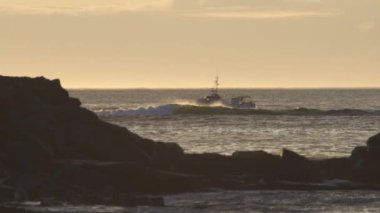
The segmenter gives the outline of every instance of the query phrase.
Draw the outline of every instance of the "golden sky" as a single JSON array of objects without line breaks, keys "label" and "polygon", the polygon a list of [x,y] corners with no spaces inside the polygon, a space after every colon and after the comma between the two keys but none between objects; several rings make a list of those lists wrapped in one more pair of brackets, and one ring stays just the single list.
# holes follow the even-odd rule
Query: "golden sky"
[{"label": "golden sky", "polygon": [[51,78],[60,78],[65,87],[74,88],[119,88],[144,87],[149,88],[166,87],[210,87],[216,73],[220,76],[221,87],[380,87],[380,0],[0,0],[0,75],[8,75],[45,76]]}]

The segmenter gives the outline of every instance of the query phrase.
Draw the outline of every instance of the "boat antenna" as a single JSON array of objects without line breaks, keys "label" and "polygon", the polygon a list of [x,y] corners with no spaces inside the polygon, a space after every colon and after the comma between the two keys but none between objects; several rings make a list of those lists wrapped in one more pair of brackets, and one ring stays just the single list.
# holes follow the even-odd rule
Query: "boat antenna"
[{"label": "boat antenna", "polygon": [[215,78],[214,84],[215,86],[212,90],[213,93],[216,94],[218,93],[219,79],[218,74]]}]

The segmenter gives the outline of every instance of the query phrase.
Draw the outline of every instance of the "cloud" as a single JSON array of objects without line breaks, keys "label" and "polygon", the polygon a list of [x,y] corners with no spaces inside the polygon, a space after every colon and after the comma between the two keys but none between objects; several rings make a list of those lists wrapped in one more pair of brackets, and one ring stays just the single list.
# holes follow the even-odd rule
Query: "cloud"
[{"label": "cloud", "polygon": [[196,17],[219,18],[225,18],[248,19],[272,19],[289,18],[312,17],[321,17],[334,16],[339,14],[339,12],[333,11],[266,11],[262,12],[242,11],[215,11],[213,12],[190,13],[185,15],[188,16]]},{"label": "cloud", "polygon": [[334,16],[340,14],[340,10],[333,9],[321,3],[321,0],[249,0],[251,1],[243,0],[173,0],[173,7],[182,13],[181,15],[190,17],[211,18],[249,19],[271,19],[290,18],[313,17],[323,17]]},{"label": "cloud", "polygon": [[376,24],[372,22],[364,22],[366,23],[362,23],[358,25],[358,27],[360,30],[367,31],[371,31],[375,29],[376,28]]},{"label": "cloud", "polygon": [[3,0],[0,3],[0,13],[23,14],[62,14],[67,15],[90,14],[102,14],[115,13],[127,11],[153,11],[168,10],[171,6],[172,0],[100,0],[53,0],[55,1],[47,0],[34,0],[24,1],[21,3],[17,3],[13,0]]},{"label": "cloud", "polygon": [[159,11],[174,15],[202,18],[220,18],[243,19],[272,19],[289,18],[312,17],[325,17],[337,15],[339,12],[331,10],[331,8],[323,8],[318,4],[323,0],[16,0],[0,0],[0,13],[21,14],[29,14],[48,15],[52,14],[75,15],[102,15],[126,12],[136,12]]},{"label": "cloud", "polygon": [[283,0],[283,2],[292,3],[322,3],[322,0]]}]

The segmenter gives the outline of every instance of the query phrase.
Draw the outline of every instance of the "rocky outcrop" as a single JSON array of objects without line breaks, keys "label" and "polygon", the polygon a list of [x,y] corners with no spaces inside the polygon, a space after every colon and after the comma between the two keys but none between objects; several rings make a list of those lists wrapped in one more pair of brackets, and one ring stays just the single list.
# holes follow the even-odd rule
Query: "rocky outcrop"
[{"label": "rocky outcrop", "polygon": [[29,78],[0,77],[0,103],[1,117],[0,135],[3,141],[16,140],[20,137],[25,137],[38,142],[53,158],[84,158],[109,161],[135,161],[147,163],[151,163],[162,155],[167,156],[179,156],[183,154],[183,150],[178,145],[158,143],[142,138],[137,135],[132,133],[125,128],[110,124],[100,120],[94,113],[84,108],[80,107],[80,101],[74,98],[69,97],[68,93],[61,86],[59,80],[50,81],[42,77],[33,79]]},{"label": "rocky outcrop", "polygon": [[380,170],[378,166],[380,162],[380,134],[378,134],[368,139],[367,146],[362,146],[356,147],[352,152],[350,157],[349,157],[351,169],[350,172],[352,180],[363,182],[374,183],[380,183]]},{"label": "rocky outcrop", "polygon": [[380,136],[376,135],[368,140],[366,147],[356,147],[349,158],[340,158],[311,160],[292,151],[284,149],[281,156],[275,155],[262,151],[237,151],[230,156],[212,153],[194,154],[186,154],[178,144],[159,142],[143,138],[124,128],[100,120],[93,112],[81,107],[80,101],[71,97],[61,86],[59,80],[48,80],[42,77],[36,78],[21,78],[0,76],[0,201],[21,200],[41,200],[43,205],[64,201],[73,203],[123,205],[163,205],[163,200],[156,197],[136,196],[136,193],[151,194],[196,191],[214,188],[247,190],[248,189],[332,189],[331,185],[311,184],[331,179],[342,179],[362,182],[361,185],[349,186],[343,185],[344,189],[361,188],[377,189],[372,183],[380,183],[380,173],[378,168],[379,158]]},{"label": "rocky outcrop", "polygon": [[380,133],[378,134],[377,134],[371,137],[367,140],[367,147],[370,148],[376,147],[380,147]]},{"label": "rocky outcrop", "polygon": [[312,181],[319,178],[319,175],[313,174],[317,170],[314,168],[314,164],[309,160],[307,158],[287,149],[283,149],[281,160],[281,169],[280,171],[281,179],[292,181],[298,181],[303,182]]},{"label": "rocky outcrop", "polygon": [[[36,78],[21,78],[0,76],[0,153],[1,177],[5,188],[13,190],[13,197],[20,200],[29,199],[36,195],[49,195],[49,191],[62,183],[64,187],[70,184],[81,186],[81,188],[100,190],[107,186],[125,188],[116,193],[128,193],[139,188],[129,183],[149,183],[148,177],[145,170],[148,166],[167,167],[168,163],[182,157],[184,153],[181,147],[176,144],[157,142],[142,138],[122,127],[107,123],[101,120],[93,112],[81,107],[80,100],[69,97],[68,92],[61,87],[59,80],[50,81],[42,77]],[[83,160],[101,162],[97,164],[81,164],[81,166],[67,163],[76,160]],[[66,161],[65,166],[61,166],[60,161]],[[71,193],[75,195],[75,190]]]},{"label": "rocky outcrop", "polygon": [[380,133],[370,137],[367,141],[367,146],[369,158],[371,158],[371,160],[379,161],[380,163]]}]

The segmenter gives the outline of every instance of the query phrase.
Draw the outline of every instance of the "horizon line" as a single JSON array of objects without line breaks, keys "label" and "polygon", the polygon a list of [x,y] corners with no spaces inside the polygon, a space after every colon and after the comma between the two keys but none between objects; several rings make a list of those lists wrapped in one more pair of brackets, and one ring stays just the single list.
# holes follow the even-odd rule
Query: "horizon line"
[{"label": "horizon line", "polygon": [[[122,87],[118,88],[118,87],[113,88],[91,87],[65,87],[65,89],[72,90],[177,90],[175,89],[182,90],[189,90],[194,89],[192,90],[197,90],[212,89],[209,87]],[[299,90],[305,89],[316,90],[337,89],[345,90],[354,89],[380,89],[380,86],[371,86],[369,87],[229,87],[219,88],[219,90],[236,89],[259,89],[257,90],[264,89],[279,89],[277,90],[286,89]]]}]

